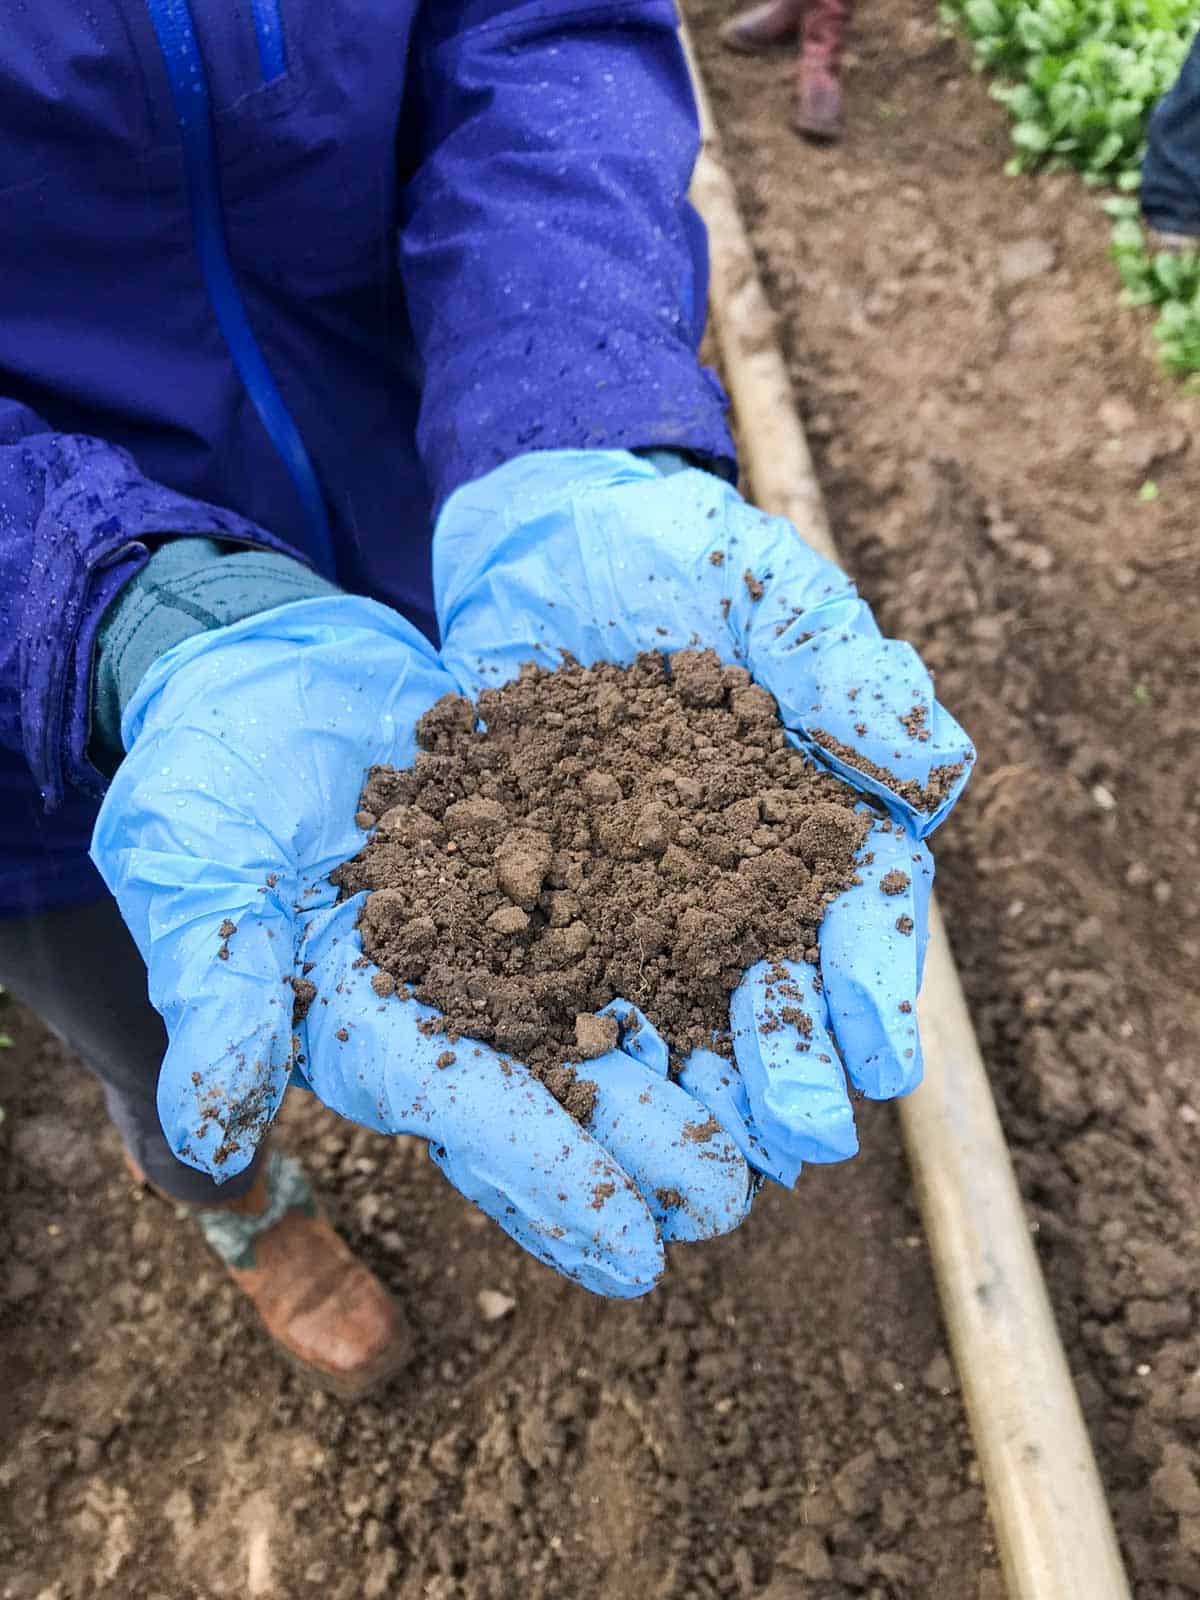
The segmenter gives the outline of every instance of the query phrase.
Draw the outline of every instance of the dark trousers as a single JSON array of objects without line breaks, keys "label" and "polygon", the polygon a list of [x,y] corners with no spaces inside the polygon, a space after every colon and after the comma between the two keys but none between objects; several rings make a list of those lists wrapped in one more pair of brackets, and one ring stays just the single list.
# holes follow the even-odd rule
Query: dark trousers
[{"label": "dark trousers", "polygon": [[220,1185],[176,1159],[162,1134],[156,1107],[157,1078],[168,1041],[163,1021],[147,999],[146,968],[112,898],[107,897],[85,905],[0,920],[0,984],[34,1011],[86,1064],[103,1083],[109,1114],[131,1156],[156,1188],[183,1203],[203,1205],[240,1198],[252,1186],[257,1165]]},{"label": "dark trousers", "polygon": [[1156,108],[1149,125],[1147,151],[1142,165],[1141,206],[1148,223],[1159,231],[1200,237],[1200,34],[1190,49],[1177,80]]}]

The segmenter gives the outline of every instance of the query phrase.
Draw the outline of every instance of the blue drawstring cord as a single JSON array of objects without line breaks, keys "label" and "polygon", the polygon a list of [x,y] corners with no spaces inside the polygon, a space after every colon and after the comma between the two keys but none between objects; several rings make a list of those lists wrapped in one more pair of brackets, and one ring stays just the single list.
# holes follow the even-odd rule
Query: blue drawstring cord
[{"label": "blue drawstring cord", "polygon": [[[182,142],[197,252],[213,309],[237,370],[258,415],[297,490],[308,529],[310,552],[325,575],[337,574],[333,540],[323,493],[296,423],[289,412],[251,328],[230,259],[223,221],[208,82],[187,0],[145,0],[166,67]],[[256,0],[254,11],[262,64],[283,67],[283,42],[275,0]],[[260,18],[273,23],[273,27],[260,27]]]}]

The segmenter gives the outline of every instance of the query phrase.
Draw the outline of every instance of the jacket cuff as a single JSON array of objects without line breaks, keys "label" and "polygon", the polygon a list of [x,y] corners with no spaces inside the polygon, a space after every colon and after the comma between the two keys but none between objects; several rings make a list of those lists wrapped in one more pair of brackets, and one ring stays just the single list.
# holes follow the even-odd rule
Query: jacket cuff
[{"label": "jacket cuff", "polygon": [[[419,443],[439,508],[456,488],[479,479],[511,459],[532,452],[569,449],[677,452],[732,482],[736,479],[736,453],[725,422],[728,400],[715,374],[700,365],[693,351],[683,343],[664,350],[660,330],[654,337],[573,323],[568,334],[559,323],[540,331],[523,324],[493,338],[485,357],[473,346],[441,363],[427,378],[427,392],[457,397],[451,407],[442,402],[426,410],[419,431]],[[554,386],[539,396],[528,383],[495,384],[496,370],[551,374]]]},{"label": "jacket cuff", "polygon": [[211,539],[183,538],[165,543],[124,587],[97,627],[92,663],[91,732],[86,754],[100,773],[111,777],[124,753],[120,732],[123,711],[152,663],[185,638],[222,627],[289,602],[338,593],[337,587],[289,556],[269,551],[233,551]]},{"label": "jacket cuff", "polygon": [[[43,447],[36,462],[43,487],[32,529],[31,561],[39,582],[30,586],[20,624],[19,659],[22,737],[26,760],[48,811],[57,808],[68,786],[98,797],[106,785],[87,758],[93,651],[98,624],[117,595],[149,559],[151,549],[171,538],[197,536],[294,554],[286,544],[242,516],[159,485],[141,475],[128,453],[84,435],[56,435]],[[50,595],[58,624],[47,647],[45,612]]]}]

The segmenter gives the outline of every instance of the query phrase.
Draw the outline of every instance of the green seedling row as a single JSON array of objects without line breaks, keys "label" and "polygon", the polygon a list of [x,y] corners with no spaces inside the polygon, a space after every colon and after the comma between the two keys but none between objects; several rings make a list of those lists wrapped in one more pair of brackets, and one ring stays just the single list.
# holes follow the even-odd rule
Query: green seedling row
[{"label": "green seedling row", "polygon": [[1200,20],[1196,0],[944,0],[943,15],[967,31],[980,67],[999,75],[992,92],[1012,113],[1014,153],[1007,170],[1014,173],[1042,167],[1074,167],[1089,185],[1117,191],[1105,204],[1113,222],[1113,253],[1129,304],[1160,307],[1155,330],[1164,362],[1174,373],[1200,374],[1200,251],[1151,251],[1139,219],[1136,195],[1150,114],[1177,75]]}]

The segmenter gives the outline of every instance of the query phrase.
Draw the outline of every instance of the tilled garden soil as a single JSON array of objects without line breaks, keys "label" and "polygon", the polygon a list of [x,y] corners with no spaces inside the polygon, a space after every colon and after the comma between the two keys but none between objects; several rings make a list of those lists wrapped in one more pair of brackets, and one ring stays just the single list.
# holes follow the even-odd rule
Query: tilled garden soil
[{"label": "tilled garden soil", "polygon": [[[838,152],[812,152],[787,132],[787,63],[728,60],[710,46],[725,5],[690,6],[844,550],[888,629],[918,643],[980,750],[979,769],[938,850],[943,900],[1140,1600],[1179,1600],[1200,1591],[1200,1489],[1191,1473],[1200,1415],[1192,1289],[1197,1261],[1195,1050],[1200,627],[1193,520],[1200,495],[1198,413],[1153,371],[1144,324],[1118,310],[1095,203],[1072,180],[1004,180],[1005,124],[955,44],[899,0],[865,9],[849,78],[850,142]],[[199,1241],[125,1181],[95,1088],[30,1019],[8,1008],[13,1047],[0,1053],[4,1195],[0,1231],[0,1591],[2,1600],[248,1596],[421,1600],[842,1600],[999,1600],[995,1558],[891,1112],[860,1107],[864,1154],[848,1166],[804,1173],[795,1195],[768,1189],[738,1233],[676,1253],[664,1288],[630,1305],[598,1302],[527,1259],[440,1180],[416,1140],[380,1140],[292,1097],[283,1120],[343,1228],[407,1303],[419,1339],[415,1367],[378,1399],[351,1408],[312,1392],[281,1367]]]},{"label": "tilled garden soil", "polygon": [[1200,406],[1156,370],[1147,318],[1120,309],[1099,203],[1071,176],[1005,180],[1008,122],[930,6],[878,0],[863,8],[848,77],[849,143],[834,152],[803,148],[787,130],[789,62],[731,59],[714,44],[724,3],[689,4],[714,105],[791,366],[840,547],[888,631],[913,640],[937,675],[940,694],[977,741],[979,763],[962,805],[938,840],[939,885],[955,949],[1139,1600],[1176,1600],[1200,1592],[1200,1356],[1195,1291],[1200,1275],[1200,1093],[1196,1090],[1200,945]]}]

